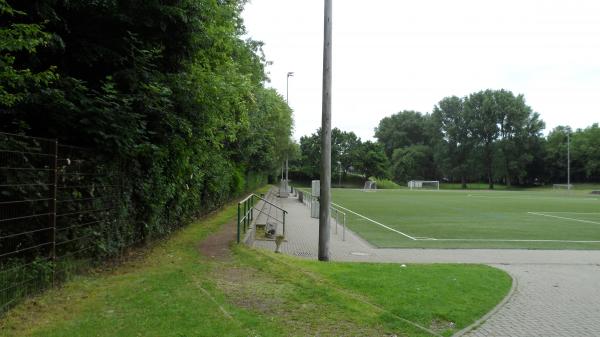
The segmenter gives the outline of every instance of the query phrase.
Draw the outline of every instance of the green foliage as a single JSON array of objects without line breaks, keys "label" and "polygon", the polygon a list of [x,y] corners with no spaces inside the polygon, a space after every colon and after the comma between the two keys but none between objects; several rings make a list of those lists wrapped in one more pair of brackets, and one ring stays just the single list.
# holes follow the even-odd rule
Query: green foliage
[{"label": "green foliage", "polygon": [[357,164],[357,170],[363,174],[366,177],[387,178],[389,175],[389,161],[385,155],[383,146],[379,143],[367,141],[360,146],[359,155],[360,160]]},{"label": "green foliage", "polygon": [[393,181],[388,179],[380,179],[373,177],[371,177],[368,179],[376,182],[377,189],[397,189],[402,188],[402,187]]},{"label": "green foliage", "polygon": [[[352,132],[347,132],[334,128],[332,131],[332,143],[331,153],[332,177],[338,176],[341,170],[344,176],[344,180],[349,173],[359,173],[366,179],[371,176],[382,177],[387,177],[389,164],[383,152],[383,148],[380,144],[369,141],[363,142]],[[297,161],[293,163],[293,167],[304,174],[307,178],[314,179],[320,177],[321,147],[321,131],[319,128],[316,132],[309,136],[305,136],[301,137],[299,146],[300,156]]]},{"label": "green foliage", "polygon": [[600,127],[596,123],[589,127],[584,129],[579,129],[573,132],[569,127],[559,126],[552,130],[548,135],[546,141],[542,146],[545,156],[545,161],[547,165],[545,169],[547,177],[550,181],[564,183],[567,181],[567,161],[568,133],[570,137],[571,165],[571,182],[589,182],[600,181]]},{"label": "green foliage", "polygon": [[186,0],[178,1],[62,1],[44,0],[32,2],[0,0],[0,123],[3,131],[58,139],[60,143],[86,147],[104,174],[122,177],[122,192],[116,222],[107,222],[96,227],[94,256],[115,255],[131,244],[167,235],[199,215],[208,213],[232,198],[265,182],[267,176],[273,174],[281,159],[292,151],[291,132],[293,124],[291,110],[279,94],[264,87],[266,62],[259,42],[246,39],[240,14],[245,1]]},{"label": "green foliage", "polygon": [[382,119],[374,134],[385,147],[386,154],[390,160],[394,180],[401,182],[413,179],[431,179],[460,182],[465,189],[469,181],[487,180],[489,187],[493,188],[495,182],[501,182],[509,186],[513,184],[523,185],[538,183],[544,181],[544,154],[542,132],[545,126],[539,115],[526,105],[524,97],[503,89],[479,91],[462,98],[454,96],[443,98],[433,109],[432,115],[411,111],[404,111]]},{"label": "green foliage", "polygon": [[20,65],[16,63],[18,55],[24,53],[29,55],[35,54],[38,49],[46,45],[50,39],[50,34],[44,31],[41,24],[21,22],[17,21],[26,17],[26,13],[14,9],[4,0],[0,0],[0,33],[0,107],[12,107],[21,102],[33,91],[47,86],[57,78],[54,67],[38,71]]},{"label": "green foliage", "polygon": [[424,145],[413,145],[408,147],[395,149],[392,156],[392,167],[394,180],[400,182],[405,182],[416,179],[426,180],[435,175],[435,171],[431,172],[431,168],[434,167],[433,158],[431,147]]}]

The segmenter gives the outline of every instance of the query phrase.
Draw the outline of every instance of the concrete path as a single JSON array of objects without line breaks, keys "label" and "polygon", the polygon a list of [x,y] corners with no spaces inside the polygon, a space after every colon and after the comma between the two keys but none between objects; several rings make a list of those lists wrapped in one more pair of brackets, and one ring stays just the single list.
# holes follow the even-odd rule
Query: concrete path
[{"label": "concrete path", "polygon": [[[514,277],[517,283],[515,292],[507,303],[478,328],[465,335],[472,337],[492,336],[531,337],[535,336],[552,337],[556,336],[573,337],[600,337],[600,251],[579,251],[464,249],[377,249],[352,232],[347,230],[343,241],[343,230],[332,221],[331,252],[332,259],[338,261],[388,262],[399,263],[477,263],[488,264],[506,271]],[[287,241],[282,244],[282,252],[291,255],[313,259],[317,258],[318,219],[310,218],[310,210],[295,198],[280,199],[276,198],[276,202],[288,211],[286,234]],[[271,250],[276,249],[273,241],[255,241],[253,246]]]}]

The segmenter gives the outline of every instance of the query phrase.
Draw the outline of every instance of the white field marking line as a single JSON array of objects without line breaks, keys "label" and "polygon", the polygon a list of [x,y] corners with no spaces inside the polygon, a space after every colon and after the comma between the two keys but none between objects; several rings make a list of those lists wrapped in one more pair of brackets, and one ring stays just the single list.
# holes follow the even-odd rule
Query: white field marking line
[{"label": "white field marking line", "polygon": [[548,217],[561,219],[575,221],[585,223],[596,224],[600,225],[600,222],[593,221],[587,220],[576,219],[567,217],[563,217],[559,216],[546,214],[542,213],[534,212],[526,212],[529,214],[535,215]]},{"label": "white field marking line", "polygon": [[356,215],[371,222],[376,224],[389,230],[395,232],[408,238],[414,241],[418,239],[402,232],[390,227],[376,221],[365,216],[355,212],[338,204],[332,202],[332,204],[338,207]]},{"label": "white field marking line", "polygon": [[464,239],[456,238],[454,239],[417,239],[417,241],[439,241],[444,242],[442,241],[457,242],[545,242],[566,243],[600,243],[600,241],[588,240],[558,240],[546,239],[548,240],[542,239]]},{"label": "white field marking line", "polygon": [[450,241],[473,242],[546,242],[569,243],[600,243],[600,241],[588,240],[581,241],[579,240],[552,240],[536,239],[532,240],[522,239],[463,239],[457,238],[451,239],[437,238],[413,237],[409,235],[392,228],[351,210],[340,205],[332,202],[332,204],[347,211],[376,224],[389,230],[397,233],[409,238],[414,241]]},{"label": "white field marking line", "polygon": [[[496,196],[480,195],[468,194],[467,197],[482,198],[504,199],[520,199],[524,200],[539,199],[564,199],[566,198],[560,196],[552,197],[544,197],[532,196],[528,197],[506,196]],[[568,198],[571,200],[587,200],[585,201],[599,200],[596,198],[591,198],[588,197],[584,198]]]},{"label": "white field marking line", "polygon": [[544,211],[540,212],[536,212],[534,213],[552,214],[568,214],[585,215],[600,215],[600,212],[579,212],[557,211],[550,212]]}]

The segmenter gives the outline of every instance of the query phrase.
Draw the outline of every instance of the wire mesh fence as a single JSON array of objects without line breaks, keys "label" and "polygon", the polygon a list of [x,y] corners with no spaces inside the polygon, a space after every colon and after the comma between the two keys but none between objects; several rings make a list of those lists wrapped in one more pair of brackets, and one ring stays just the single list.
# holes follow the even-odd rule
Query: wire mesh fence
[{"label": "wire mesh fence", "polygon": [[58,144],[55,140],[0,133],[0,315],[24,297],[41,291],[65,279],[89,264],[89,260],[101,249],[101,236],[110,235],[111,228],[118,232],[116,212],[119,206],[122,186],[120,176],[107,166],[88,149]]}]

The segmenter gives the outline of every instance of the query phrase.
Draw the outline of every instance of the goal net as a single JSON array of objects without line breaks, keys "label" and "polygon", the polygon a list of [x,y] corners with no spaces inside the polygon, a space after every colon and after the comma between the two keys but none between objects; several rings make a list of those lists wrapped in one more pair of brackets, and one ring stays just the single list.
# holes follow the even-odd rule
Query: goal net
[{"label": "goal net", "polygon": [[408,182],[408,186],[411,190],[416,189],[428,189],[439,190],[439,181],[432,181],[416,180],[412,180]]},{"label": "goal net", "polygon": [[553,190],[572,190],[574,188],[573,184],[553,184]]},{"label": "goal net", "polygon": [[369,192],[370,191],[375,191],[377,189],[376,182],[372,181],[366,181],[363,188],[363,191]]}]

